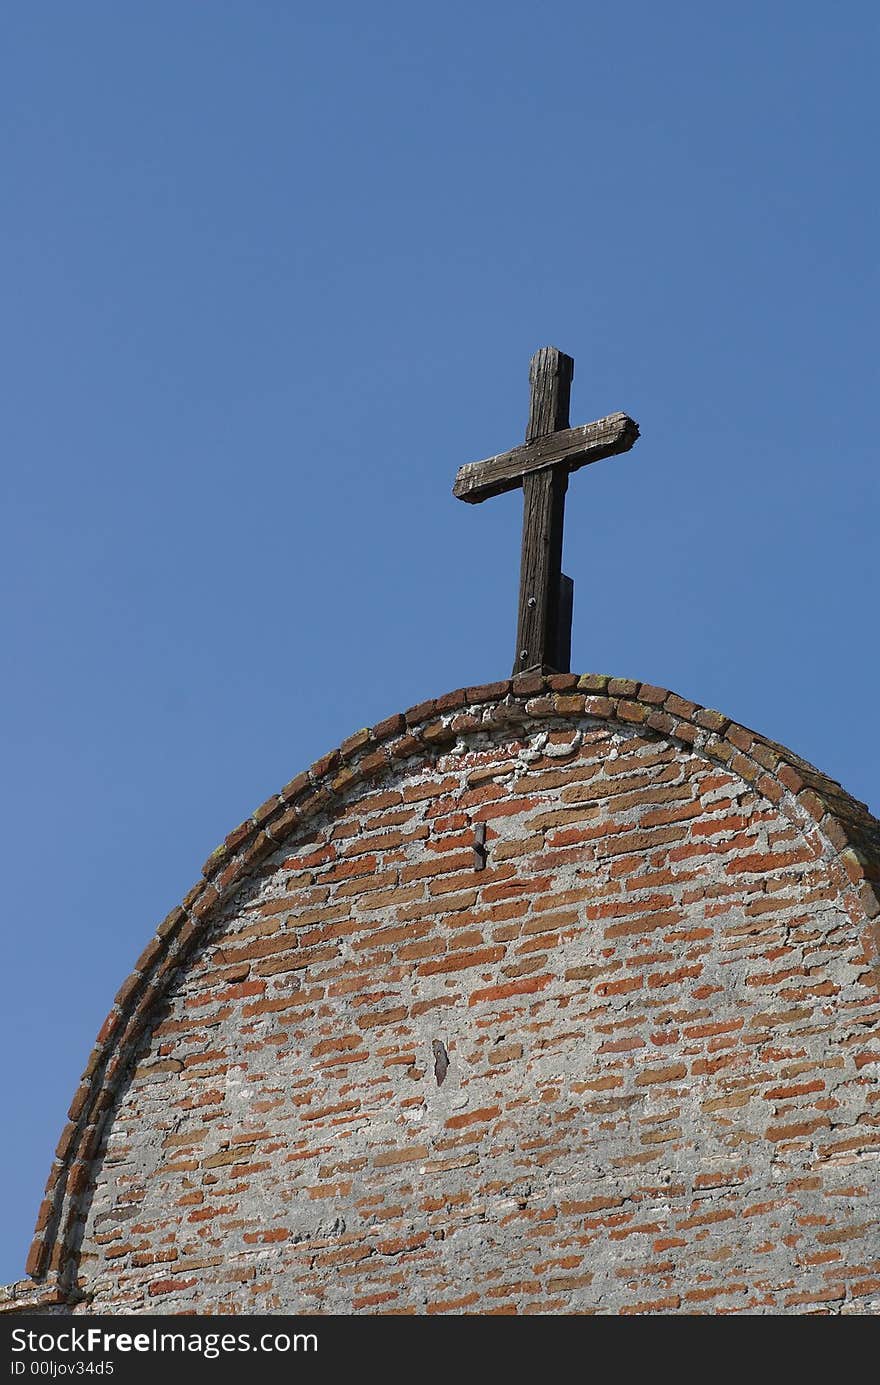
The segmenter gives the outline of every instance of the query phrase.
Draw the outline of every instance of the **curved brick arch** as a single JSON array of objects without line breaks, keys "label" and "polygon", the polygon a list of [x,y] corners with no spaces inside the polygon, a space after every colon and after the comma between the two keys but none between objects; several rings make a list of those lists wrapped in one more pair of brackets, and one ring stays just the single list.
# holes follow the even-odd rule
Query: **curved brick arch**
[{"label": "curved brick arch", "polygon": [[228,836],[205,864],[202,879],[161,924],[117,994],[83,1074],[58,1145],[26,1268],[32,1278],[52,1277],[62,1294],[73,1269],[71,1252],[81,1196],[88,1187],[92,1163],[129,1063],[156,1007],[227,899],[251,877],[262,861],[357,785],[374,781],[421,756],[429,756],[471,732],[587,719],[645,730],[673,740],[728,769],[787,816],[812,820],[834,857],[843,888],[855,896],[866,927],[865,950],[877,948],[876,925],[880,909],[880,824],[839,786],[787,750],[720,715],[651,685],[593,675],[526,675],[516,679],[458,691],[421,704],[353,736],[286,785]]}]

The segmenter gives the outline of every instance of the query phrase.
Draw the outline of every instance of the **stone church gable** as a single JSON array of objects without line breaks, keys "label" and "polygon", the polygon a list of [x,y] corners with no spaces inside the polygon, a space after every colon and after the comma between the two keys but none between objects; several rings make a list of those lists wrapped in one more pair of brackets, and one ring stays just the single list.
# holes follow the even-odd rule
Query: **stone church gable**
[{"label": "stone church gable", "polygon": [[201,880],[159,927],[114,1000],[73,1100],[53,1163],[26,1268],[36,1284],[7,1290],[8,1306],[96,1312],[867,1312],[880,1303],[877,1065],[880,1061],[880,824],[839,786],[782,747],[712,711],[645,683],[594,676],[530,674],[423,703],[343,742],[246,819],[207,860]]}]

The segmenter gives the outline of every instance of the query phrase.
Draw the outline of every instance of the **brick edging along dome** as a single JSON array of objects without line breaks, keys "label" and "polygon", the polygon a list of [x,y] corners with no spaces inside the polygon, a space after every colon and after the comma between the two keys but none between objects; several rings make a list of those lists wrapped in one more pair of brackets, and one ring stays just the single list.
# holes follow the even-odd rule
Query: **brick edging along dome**
[{"label": "brick edging along dome", "polygon": [[417,756],[430,756],[471,733],[546,723],[613,723],[677,742],[736,775],[788,818],[802,820],[805,814],[815,823],[869,927],[862,941],[865,956],[875,957],[880,945],[877,928],[880,911],[880,822],[838,785],[785,748],[707,708],[647,683],[596,675],[528,675],[458,691],[424,702],[355,734],[289,782],[228,835],[203,866],[202,878],[160,925],[115,997],[72,1101],[50,1173],[26,1267],[31,1278],[70,1282],[80,1198],[87,1188],[107,1120],[154,1010],[225,902],[245,882],[261,862],[362,782],[376,781]]}]

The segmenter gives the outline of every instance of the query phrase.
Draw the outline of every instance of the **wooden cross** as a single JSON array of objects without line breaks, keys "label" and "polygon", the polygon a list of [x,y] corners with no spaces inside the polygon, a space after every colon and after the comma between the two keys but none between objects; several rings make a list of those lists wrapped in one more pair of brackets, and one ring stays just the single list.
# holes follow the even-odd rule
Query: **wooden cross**
[{"label": "wooden cross", "polygon": [[478,503],[500,493],[523,486],[524,504],[517,642],[513,674],[538,669],[547,672],[569,672],[574,582],[561,572],[565,497],[569,474],[585,465],[630,449],[640,434],[637,423],[622,412],[579,427],[569,427],[570,389],[574,371],[574,359],[551,346],[537,350],[530,363],[530,406],[525,445],[487,459],[462,465],[457,474],[452,494],[469,503]]}]

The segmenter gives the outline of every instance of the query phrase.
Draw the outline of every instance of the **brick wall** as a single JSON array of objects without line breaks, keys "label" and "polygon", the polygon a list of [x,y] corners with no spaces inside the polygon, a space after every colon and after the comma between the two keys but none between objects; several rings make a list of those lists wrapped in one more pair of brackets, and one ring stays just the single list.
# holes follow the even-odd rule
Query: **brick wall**
[{"label": "brick wall", "polygon": [[53,1295],[89,1311],[636,1313],[875,1311],[880,1304],[877,897],[880,825],[831,782],[777,746],[663,690],[620,680],[533,677],[453,694],[358,734],[256,811],[206,863],[204,880],[166,920],[114,1002],[63,1132],[28,1267]]}]

